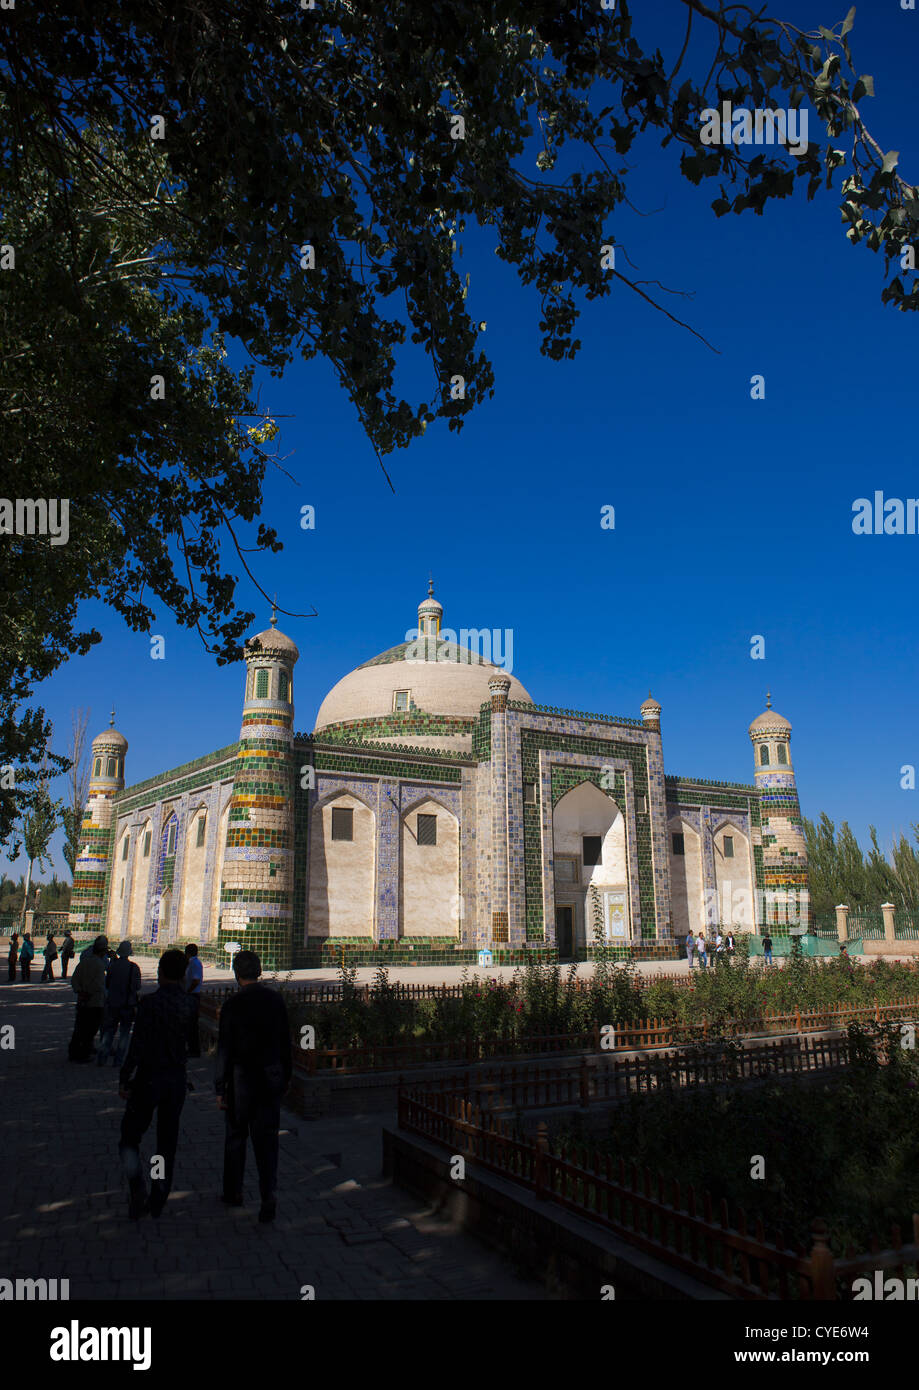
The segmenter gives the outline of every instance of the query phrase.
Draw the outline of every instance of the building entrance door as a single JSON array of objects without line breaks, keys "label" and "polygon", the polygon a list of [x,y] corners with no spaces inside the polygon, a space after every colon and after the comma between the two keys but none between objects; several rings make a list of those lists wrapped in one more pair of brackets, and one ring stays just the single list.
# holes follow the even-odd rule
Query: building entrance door
[{"label": "building entrance door", "polygon": [[575,919],[575,913],[574,904],[556,904],[556,927],[558,955],[560,959],[570,959],[573,954]]}]

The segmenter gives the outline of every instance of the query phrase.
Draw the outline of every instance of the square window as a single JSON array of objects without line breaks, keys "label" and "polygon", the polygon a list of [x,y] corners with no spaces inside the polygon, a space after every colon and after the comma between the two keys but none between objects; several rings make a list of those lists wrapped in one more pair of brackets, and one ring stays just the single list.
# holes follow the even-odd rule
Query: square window
[{"label": "square window", "polygon": [[647,814],[647,797],[643,794],[638,794],[636,797],[636,814]]},{"label": "square window", "polygon": [[524,803],[534,805],[537,803],[536,782],[524,782],[523,786],[524,794]]},{"label": "square window", "polygon": [[725,836],[723,842],[723,852],[725,858],[734,858],[734,840],[732,836]]},{"label": "square window", "polygon": [[261,669],[257,671],[256,686],[256,698],[263,699],[268,697],[268,689],[269,673],[267,669]]},{"label": "square window", "polygon": [[409,710],[410,690],[398,690],[394,692],[393,701],[393,708],[394,712],[404,712]]},{"label": "square window", "polygon": [[419,845],[431,846],[436,845],[436,828],[437,816],[430,814],[417,814],[417,841]]},{"label": "square window", "polygon": [[206,816],[203,815],[199,817],[197,824],[196,847],[199,848],[203,846],[205,838]]},{"label": "square window", "polygon": [[571,859],[558,859],[555,863],[555,875],[557,879],[564,881],[574,881],[576,878],[576,862]]},{"label": "square window", "polygon": [[779,744],[777,748],[777,755],[779,764],[787,765],[788,760],[786,748],[784,744]]},{"label": "square window", "polygon": [[143,852],[143,857],[149,857],[151,844],[152,832],[148,829],[144,835]]},{"label": "square window", "polygon": [[353,841],[353,808],[332,808],[331,837],[333,841]]},{"label": "square window", "polygon": [[583,836],[582,841],[582,851],[584,867],[592,867],[601,864],[602,836]]},{"label": "square window", "polygon": [[672,833],[672,851],[675,856],[685,856],[684,833]]}]

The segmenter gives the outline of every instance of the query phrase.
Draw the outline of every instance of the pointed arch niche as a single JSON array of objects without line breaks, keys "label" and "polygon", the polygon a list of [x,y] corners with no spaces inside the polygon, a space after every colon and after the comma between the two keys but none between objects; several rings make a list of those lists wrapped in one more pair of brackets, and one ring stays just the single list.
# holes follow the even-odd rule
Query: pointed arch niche
[{"label": "pointed arch niche", "polygon": [[375,856],[375,814],[367,804],[351,793],[342,791],[316,803],[311,814],[309,841],[309,882],[308,921],[310,937],[359,936],[368,937],[374,934]]},{"label": "pointed arch niche", "polygon": [[555,900],[557,925],[563,908],[573,907],[573,948],[582,949],[593,939],[592,898],[591,889],[596,888],[600,895],[606,930],[614,919],[617,935],[630,936],[629,884],[625,818],[616,802],[591,782],[586,781],[566,792],[553,809],[553,854],[555,866]]},{"label": "pointed arch niche", "polygon": [[413,804],[402,816],[401,836],[400,936],[435,936],[458,938],[460,934],[459,893],[459,822],[453,813],[432,797]]}]

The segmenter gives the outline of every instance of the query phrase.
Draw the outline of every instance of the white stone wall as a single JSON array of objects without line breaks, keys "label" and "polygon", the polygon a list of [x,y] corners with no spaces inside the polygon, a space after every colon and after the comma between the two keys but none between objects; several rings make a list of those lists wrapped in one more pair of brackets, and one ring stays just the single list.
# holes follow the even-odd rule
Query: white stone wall
[{"label": "white stone wall", "polygon": [[[185,829],[185,849],[181,900],[179,912],[179,930],[181,935],[197,938],[199,934],[204,898],[204,887],[207,853],[207,806],[200,805],[190,813],[188,823]],[[201,846],[197,844],[199,823],[204,820],[204,840]]]},{"label": "white stone wall", "polygon": [[[445,936],[456,938],[459,934],[459,827],[455,815],[430,798],[414,806],[403,819],[401,837],[401,936]],[[417,841],[417,818],[419,814],[436,816],[436,845],[419,845]]]},{"label": "white stone wall", "polygon": [[[703,874],[700,836],[689,823],[679,818],[671,818],[668,823],[668,833],[670,849],[671,901],[674,936],[685,936],[689,930],[698,931],[704,924]],[[673,833],[683,833],[685,854],[681,856],[673,853]]]},{"label": "white stone wall", "polygon": [[[312,812],[310,828],[308,924],[310,937],[351,935],[368,936],[373,934],[375,886],[375,817],[369,807],[355,796],[345,793],[317,805]],[[353,809],[353,841],[332,841],[332,807]]]},{"label": "white stone wall", "polygon": [[[728,821],[716,828],[713,839],[715,875],[721,924],[751,931],[755,929],[755,907],[753,893],[753,865],[751,849],[748,839],[737,826]],[[724,852],[724,840],[726,836],[733,838],[734,858],[726,858]]]}]

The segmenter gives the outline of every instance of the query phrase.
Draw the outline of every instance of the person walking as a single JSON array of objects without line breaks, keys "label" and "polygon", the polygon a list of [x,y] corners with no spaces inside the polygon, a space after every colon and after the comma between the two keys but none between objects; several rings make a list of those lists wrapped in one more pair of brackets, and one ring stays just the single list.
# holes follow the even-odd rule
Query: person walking
[{"label": "person walking", "polygon": [[691,972],[693,967],[693,958],[695,946],[695,939],[691,930],[687,935],[685,941],[685,946],[689,969]]},{"label": "person walking", "polygon": [[141,976],[139,967],[129,959],[132,945],[126,940],[119,945],[117,953],[106,974],[106,995],[99,1051],[97,1055],[97,1066],[104,1066],[112,1050],[116,1030],[118,1035],[113,1058],[113,1066],[119,1066],[123,1063],[136,1013],[141,987]]},{"label": "person walking", "polygon": [[[158,963],[158,990],[139,999],[131,1042],[119,1078],[119,1095],[127,1101],[121,1128],[119,1152],[129,1187],[129,1218],[138,1220],[147,1208],[155,1219],[161,1215],[172,1186],[181,1113],[187,1092],[186,1069],[190,1003],[183,987],[186,963],[183,951],[174,948],[165,950]],[[157,1157],[163,1159],[163,1172],[152,1179],[149,1200],[141,1165],[140,1144],[156,1111],[157,1123],[156,1137]]]},{"label": "person walking", "polygon": [[25,933],[19,957],[21,983],[30,983],[30,977],[31,963],[34,957],[34,947],[29,933]]},{"label": "person walking", "polygon": [[706,941],[700,929],[696,942],[696,951],[699,961],[699,965],[701,969],[706,970],[708,965]]},{"label": "person walking", "polygon": [[773,944],[771,936],[767,934],[763,938],[763,946],[764,960],[766,965],[773,965]]},{"label": "person walking", "polygon": [[734,934],[730,931],[725,938],[725,951],[729,960],[735,955],[736,945]]},{"label": "person walking", "polygon": [[107,938],[101,935],[94,939],[91,953],[82,955],[71,980],[71,986],[77,997],[75,1024],[68,1051],[69,1061],[88,1064],[92,1056],[92,1042],[103,1020],[105,996],[105,956],[108,945]]},{"label": "person walking", "polygon": [[8,958],[8,983],[14,983],[16,979],[19,949],[19,940],[18,933],[13,932],[10,936]]},{"label": "person walking", "polygon": [[721,966],[725,963],[724,946],[724,941],[719,929],[716,929],[715,944],[715,957],[714,962],[716,966]]},{"label": "person walking", "polygon": [[75,954],[75,944],[69,927],[65,932],[60,954],[62,972],[60,977],[65,980],[68,975],[69,965]]},{"label": "person walking", "polygon": [[43,954],[45,962],[41,978],[41,982],[54,979],[53,970],[53,963],[58,957],[58,949],[53,934],[48,933],[45,947],[43,949]]},{"label": "person walking", "polygon": [[199,1022],[200,997],[203,978],[203,965],[198,954],[198,946],[194,943],[189,943],[185,948],[186,963],[185,988],[192,1007],[190,1019],[189,1054],[190,1058],[199,1058],[201,1054],[200,1049]]},{"label": "person walking", "polygon": [[218,1106],[226,1112],[222,1201],[229,1206],[242,1207],[247,1138],[251,1138],[258,1173],[261,1202],[258,1221],[269,1222],[275,1219],[281,1098],[289,1084],[292,1072],[290,1033],[286,1006],[281,993],[259,983],[262,962],[254,951],[240,951],[234,956],[233,967],[240,990],[223,1004],[220,1015],[215,1085]]}]

